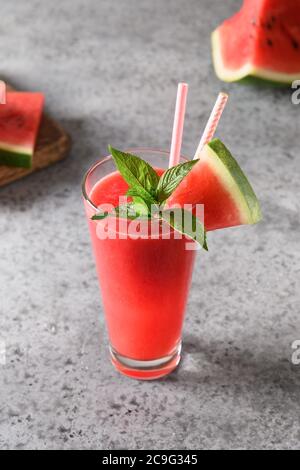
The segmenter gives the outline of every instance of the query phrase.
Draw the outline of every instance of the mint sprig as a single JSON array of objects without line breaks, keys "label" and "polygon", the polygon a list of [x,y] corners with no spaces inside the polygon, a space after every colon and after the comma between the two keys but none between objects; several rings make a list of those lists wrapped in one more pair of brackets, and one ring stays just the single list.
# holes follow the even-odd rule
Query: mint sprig
[{"label": "mint sprig", "polygon": [[115,163],[117,168],[130,187],[137,188],[147,197],[146,193],[153,197],[159,181],[159,177],[151,165],[137,156],[127,153],[122,152],[109,146],[109,150]]},{"label": "mint sprig", "polygon": [[188,161],[180,164],[167,170],[159,177],[154,168],[148,163],[136,155],[126,153],[109,146],[109,150],[117,168],[120,173],[129,186],[126,196],[131,197],[133,201],[115,208],[113,212],[98,213],[91,218],[94,220],[102,220],[110,216],[115,216],[134,220],[138,218],[150,218],[155,217],[167,223],[177,231],[194,240],[207,250],[206,234],[204,226],[201,221],[190,212],[180,208],[172,209],[164,208],[166,201],[199,160]]}]

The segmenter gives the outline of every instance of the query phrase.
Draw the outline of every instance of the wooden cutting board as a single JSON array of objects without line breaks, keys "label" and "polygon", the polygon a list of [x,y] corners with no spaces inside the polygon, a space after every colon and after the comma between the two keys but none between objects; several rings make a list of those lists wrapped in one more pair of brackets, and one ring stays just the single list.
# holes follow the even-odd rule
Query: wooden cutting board
[{"label": "wooden cutting board", "polygon": [[[42,118],[33,159],[33,164],[30,169],[18,168],[0,165],[0,187],[22,178],[34,172],[47,167],[61,160],[66,157],[71,147],[71,138],[62,128],[57,122],[44,113]],[[7,84],[7,90],[13,90],[15,89]]]}]

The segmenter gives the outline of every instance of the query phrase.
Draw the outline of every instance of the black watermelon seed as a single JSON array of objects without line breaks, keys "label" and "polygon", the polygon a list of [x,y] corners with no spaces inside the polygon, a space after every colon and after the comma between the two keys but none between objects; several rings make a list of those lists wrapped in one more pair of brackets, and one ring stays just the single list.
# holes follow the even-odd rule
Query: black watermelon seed
[{"label": "black watermelon seed", "polygon": [[273,41],[271,39],[267,39],[267,42],[268,46],[272,47],[273,45]]}]

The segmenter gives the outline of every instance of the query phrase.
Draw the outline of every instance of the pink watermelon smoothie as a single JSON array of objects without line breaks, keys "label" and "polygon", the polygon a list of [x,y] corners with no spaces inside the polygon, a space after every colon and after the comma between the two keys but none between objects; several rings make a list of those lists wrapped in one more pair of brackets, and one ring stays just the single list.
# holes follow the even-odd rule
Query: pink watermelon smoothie
[{"label": "pink watermelon smoothie", "polygon": [[[180,342],[185,310],[195,257],[195,251],[186,250],[187,238],[177,239],[171,236],[171,239],[120,239],[117,234],[116,239],[98,239],[97,234],[97,222],[90,220],[91,213],[89,208],[87,213],[106,318],[111,345],[118,354],[135,360],[150,361],[172,355]],[[118,172],[114,172],[100,180],[91,190],[89,198],[95,206],[106,203],[118,205],[119,196],[125,195],[128,188],[126,183]],[[157,170],[160,175],[164,170]]]}]

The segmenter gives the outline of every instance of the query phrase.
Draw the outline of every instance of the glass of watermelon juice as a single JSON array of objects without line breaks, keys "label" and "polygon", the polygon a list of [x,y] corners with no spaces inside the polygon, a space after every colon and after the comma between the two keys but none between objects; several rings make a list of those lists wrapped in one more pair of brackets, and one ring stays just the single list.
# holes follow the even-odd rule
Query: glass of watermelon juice
[{"label": "glass of watermelon juice", "polygon": [[[179,239],[171,233],[168,239],[161,234],[150,235],[146,238],[141,237],[127,238],[117,227],[112,236],[99,237],[97,227],[98,222],[90,219],[96,213],[100,205],[111,204],[115,207],[119,204],[119,197],[125,195],[128,185],[117,171],[110,155],[94,165],[86,174],[83,184],[83,196],[96,263],[110,343],[110,352],[112,363],[118,371],[133,378],[147,380],[159,378],[173,371],[180,361],[182,328],[195,257],[196,250],[186,248],[193,242],[182,235]],[[169,153],[164,151],[148,149],[134,149],[130,151],[146,160],[161,174],[167,168]]]}]

